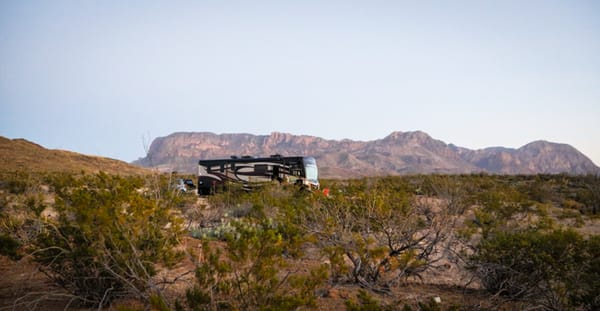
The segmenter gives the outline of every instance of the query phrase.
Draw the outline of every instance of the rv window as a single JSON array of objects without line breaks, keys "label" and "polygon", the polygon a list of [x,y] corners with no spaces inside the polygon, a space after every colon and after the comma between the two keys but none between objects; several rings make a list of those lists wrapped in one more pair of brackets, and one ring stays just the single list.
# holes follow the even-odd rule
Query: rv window
[{"label": "rv window", "polygon": [[268,169],[268,165],[264,165],[260,164],[262,165],[255,165],[255,170],[254,168],[255,173],[260,174],[266,174]]}]

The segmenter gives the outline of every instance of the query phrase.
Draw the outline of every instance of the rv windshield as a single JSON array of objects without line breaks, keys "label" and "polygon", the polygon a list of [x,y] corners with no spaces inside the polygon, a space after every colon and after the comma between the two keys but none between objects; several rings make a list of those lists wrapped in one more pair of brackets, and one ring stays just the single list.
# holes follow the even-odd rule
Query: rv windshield
[{"label": "rv windshield", "polygon": [[304,158],[304,163],[305,169],[306,179],[314,183],[318,183],[318,170],[315,159],[311,157],[306,157],[308,158]]}]

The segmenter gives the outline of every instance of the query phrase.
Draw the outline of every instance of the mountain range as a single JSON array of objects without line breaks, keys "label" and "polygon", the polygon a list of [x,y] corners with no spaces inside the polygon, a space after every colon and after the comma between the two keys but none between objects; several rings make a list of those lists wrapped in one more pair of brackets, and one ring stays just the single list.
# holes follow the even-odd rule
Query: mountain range
[{"label": "mountain range", "polygon": [[139,159],[133,163],[145,167],[154,167],[164,171],[176,171],[184,173],[195,173],[199,159],[228,158],[233,155],[267,156],[277,154],[286,156],[299,155],[312,156],[316,158],[321,176],[327,178],[350,178],[366,176],[437,173],[457,174],[462,173],[525,174],[547,173],[590,174],[600,174],[600,169],[586,156],[570,145],[536,140],[517,149],[498,147],[475,150],[459,147],[433,138],[421,131],[411,132],[394,132],[384,138],[372,141],[330,140],[312,136],[274,132],[269,135],[235,134],[216,134],[208,132],[180,132],[154,139],[150,146],[146,157]]}]

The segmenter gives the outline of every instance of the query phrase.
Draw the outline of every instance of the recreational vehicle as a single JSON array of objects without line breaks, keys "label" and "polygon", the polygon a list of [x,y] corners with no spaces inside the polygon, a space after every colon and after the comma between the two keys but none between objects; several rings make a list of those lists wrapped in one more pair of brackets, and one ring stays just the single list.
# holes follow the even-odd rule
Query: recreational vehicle
[{"label": "recreational vehicle", "polygon": [[269,157],[256,158],[248,156],[239,157],[233,156],[228,159],[199,160],[198,183],[198,195],[204,195],[213,194],[218,188],[222,188],[229,182],[244,184],[244,187],[251,188],[257,184],[275,181],[294,184],[311,189],[319,189],[318,172],[316,161],[313,157],[303,157],[299,156],[291,157],[286,157],[279,155],[273,155]]}]

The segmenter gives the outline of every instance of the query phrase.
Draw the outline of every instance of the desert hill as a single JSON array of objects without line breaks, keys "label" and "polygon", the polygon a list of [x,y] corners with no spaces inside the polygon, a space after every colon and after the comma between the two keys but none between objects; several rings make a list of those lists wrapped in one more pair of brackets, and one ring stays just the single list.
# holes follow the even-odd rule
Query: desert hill
[{"label": "desert hill", "polygon": [[63,150],[51,150],[29,141],[22,139],[10,139],[0,136],[0,171],[14,171],[19,170],[33,172],[73,172],[77,173],[82,171],[92,173],[102,171],[107,173],[127,175],[148,173],[148,170],[138,166],[132,165],[122,161],[96,156],[90,156]]},{"label": "desert hill", "polygon": [[448,173],[453,174],[482,172],[502,174],[534,174],[539,173],[600,174],[600,169],[591,160],[570,145],[541,141],[532,142],[518,149],[498,147],[474,150],[455,146],[433,138],[421,131],[412,132],[394,132],[382,139],[370,141],[336,140],[328,140],[318,137],[274,132],[269,135],[235,134],[216,134],[208,132],[200,132],[174,133],[165,137],[158,137],[152,142],[147,156],[136,161],[141,166],[191,173],[196,172],[198,159],[225,158],[234,155],[268,156],[272,154],[291,155],[311,155],[317,159],[321,176],[331,178],[348,178],[364,176],[439,173]]}]

